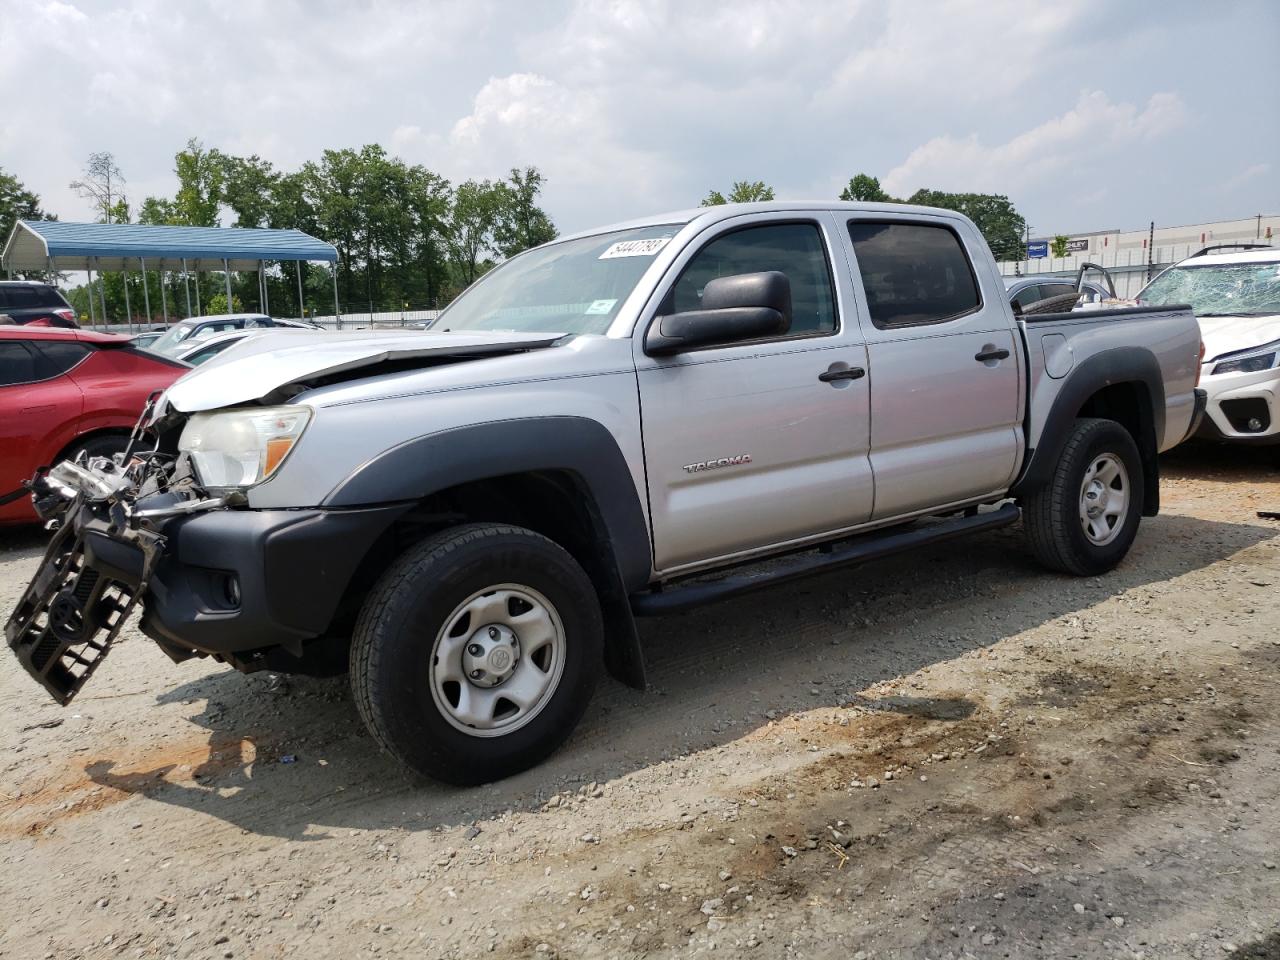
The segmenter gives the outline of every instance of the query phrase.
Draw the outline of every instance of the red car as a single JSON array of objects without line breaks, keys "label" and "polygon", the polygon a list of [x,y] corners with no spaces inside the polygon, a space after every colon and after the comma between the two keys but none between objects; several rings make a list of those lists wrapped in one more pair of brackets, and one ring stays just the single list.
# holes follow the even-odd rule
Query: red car
[{"label": "red car", "polygon": [[36,522],[37,518],[29,496],[21,486],[40,467],[86,452],[91,456],[108,456],[124,449],[130,431],[152,391],[166,388],[190,368],[185,364],[138,350],[124,337],[76,329],[23,326],[0,326],[0,524]]}]

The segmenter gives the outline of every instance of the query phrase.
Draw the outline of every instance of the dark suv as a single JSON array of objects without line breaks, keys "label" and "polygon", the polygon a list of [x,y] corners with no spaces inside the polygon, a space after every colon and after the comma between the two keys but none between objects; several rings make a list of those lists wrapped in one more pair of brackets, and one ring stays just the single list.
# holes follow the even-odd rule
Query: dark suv
[{"label": "dark suv", "polygon": [[30,324],[70,328],[78,328],[74,309],[56,287],[47,283],[31,281],[0,281],[0,314],[9,316],[16,324],[23,325]]}]

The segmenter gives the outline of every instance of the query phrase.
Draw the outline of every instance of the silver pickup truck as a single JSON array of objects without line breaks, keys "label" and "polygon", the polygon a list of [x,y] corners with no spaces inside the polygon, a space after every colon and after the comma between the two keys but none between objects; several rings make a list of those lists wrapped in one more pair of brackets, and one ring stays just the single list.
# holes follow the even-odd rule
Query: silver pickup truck
[{"label": "silver pickup truck", "polygon": [[426,332],[265,334],[189,373],[151,403],[124,458],[57,464],[31,481],[37,508],[55,531],[45,561],[6,624],[6,638],[23,666],[63,704],[86,682],[137,605],[143,632],[175,661],[206,655],[240,669],[349,674],[359,712],[378,743],[415,771],[459,784],[493,780],[532,765],[558,747],[581,717],[603,666],[624,683],[645,685],[634,617],[677,612],[788,579],[1022,521],[1032,554],[1052,570],[1095,576],[1118,564],[1159,502],[1157,454],[1183,441],[1201,415],[1199,326],[1186,307],[1014,317],[990,251],[971,221],[952,212],[900,205],[771,203],[696,209],[589,231],[528,251],[498,266],[459,297]]}]

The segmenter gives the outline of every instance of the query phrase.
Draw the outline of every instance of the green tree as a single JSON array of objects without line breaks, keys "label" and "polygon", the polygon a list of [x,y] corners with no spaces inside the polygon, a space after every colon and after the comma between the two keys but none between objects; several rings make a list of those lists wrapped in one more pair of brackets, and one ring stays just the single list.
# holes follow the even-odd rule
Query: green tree
[{"label": "green tree", "polygon": [[221,201],[236,215],[232,226],[248,228],[265,227],[271,222],[274,209],[275,193],[280,177],[270,162],[262,159],[255,154],[247,158],[218,154],[222,167],[222,192]]},{"label": "green tree", "polygon": [[488,269],[485,255],[489,251],[499,203],[500,187],[489,180],[480,181],[468,180],[458,186],[454,196],[449,223],[449,244],[451,261],[455,271],[455,279],[461,288],[467,287]]},{"label": "green tree", "polygon": [[91,203],[97,217],[97,222],[106,223],[116,222],[113,218],[119,211],[121,202],[125,200],[123,191],[126,181],[111,152],[98,152],[90,154],[81,178],[70,183],[69,187]]},{"label": "green tree", "polygon": [[7,173],[0,167],[0,250],[4,246],[17,220],[57,219],[41,209],[39,197],[14,176]]},{"label": "green tree", "polygon": [[497,184],[497,208],[493,230],[494,247],[502,257],[509,258],[527,249],[554,240],[558,234],[549,217],[536,203],[545,178],[535,167],[527,167],[523,171],[513,168],[507,181]]},{"label": "green tree", "polygon": [[848,184],[840,193],[839,199],[843,201],[888,202],[897,202],[881,186],[880,181],[876,178],[863,173],[859,173],[851,179]]},{"label": "green tree", "polygon": [[173,201],[163,198],[148,196],[139,207],[138,214],[138,223],[150,225],[168,225],[178,223],[178,216],[176,207]]},{"label": "green tree", "polygon": [[225,171],[222,156],[215,150],[206,150],[198,139],[190,138],[185,149],[175,154],[175,172],[179,185],[174,201],[174,206],[179,223],[192,226],[217,226],[219,209],[222,202],[225,179]]},{"label": "green tree", "polygon": [[1070,252],[1068,246],[1070,239],[1067,235],[1056,235],[1051,242],[1051,255],[1055,258],[1064,258],[1068,256]]},{"label": "green tree", "polygon": [[982,233],[997,260],[1019,260],[1024,254],[1024,242],[1025,220],[1005,195],[966,193],[950,193],[921,188],[908,199],[908,203],[942,208],[957,211],[970,218]]},{"label": "green tree", "polygon": [[728,203],[742,203],[773,200],[775,197],[773,189],[762,181],[736,181],[727,197],[717,190],[712,190],[700,205],[707,206],[722,205]]},{"label": "green tree", "polygon": [[211,296],[205,305],[205,315],[213,315],[245,312],[240,296],[233,295],[231,308],[227,309],[227,298],[224,291]]}]

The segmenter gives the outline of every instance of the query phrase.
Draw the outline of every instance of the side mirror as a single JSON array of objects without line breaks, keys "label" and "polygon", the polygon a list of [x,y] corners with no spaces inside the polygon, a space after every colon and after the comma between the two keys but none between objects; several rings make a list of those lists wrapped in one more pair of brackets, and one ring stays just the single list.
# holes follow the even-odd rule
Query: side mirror
[{"label": "side mirror", "polygon": [[782,272],[770,271],[717,278],[709,281],[704,288],[700,309],[662,316],[649,327],[644,348],[651,355],[668,355],[695,347],[754,339],[785,334],[790,328],[793,316],[789,279]]}]

